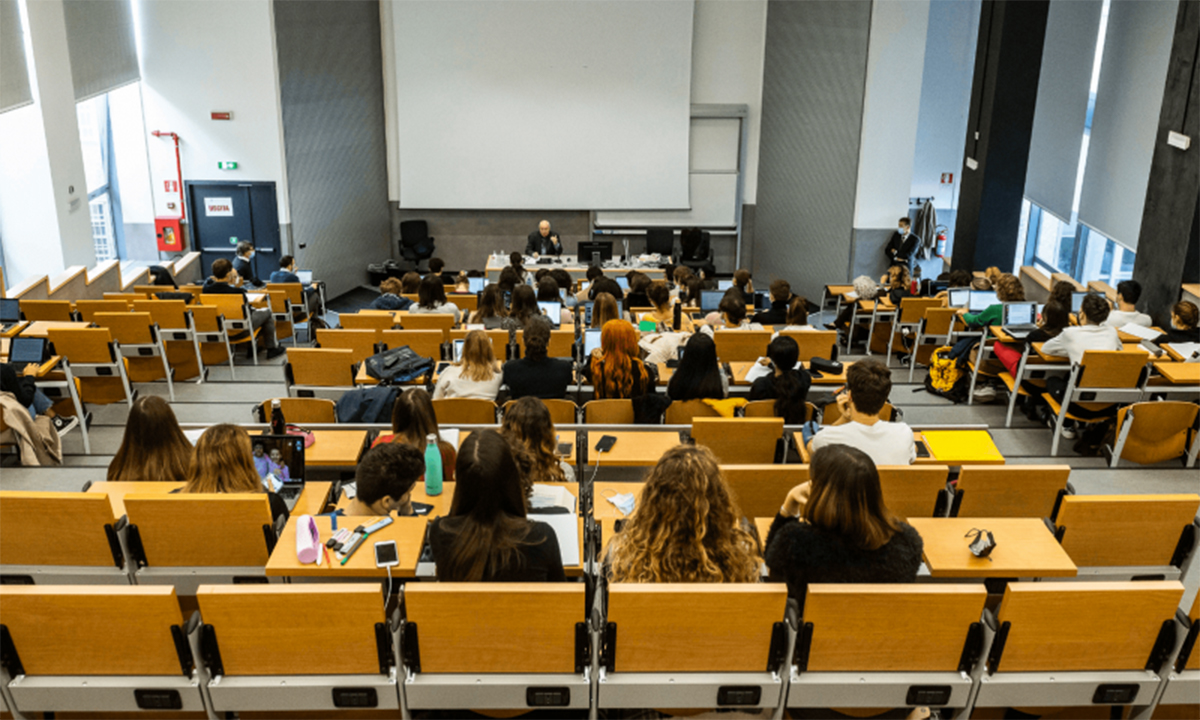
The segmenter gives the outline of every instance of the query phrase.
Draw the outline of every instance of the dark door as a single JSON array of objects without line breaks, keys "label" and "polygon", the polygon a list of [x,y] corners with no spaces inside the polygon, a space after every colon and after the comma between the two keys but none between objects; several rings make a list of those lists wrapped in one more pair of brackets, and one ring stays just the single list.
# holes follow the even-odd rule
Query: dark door
[{"label": "dark door", "polygon": [[274,182],[248,183],[230,183],[206,181],[187,181],[186,185],[193,244],[201,253],[202,272],[205,278],[210,275],[212,263],[219,258],[234,260],[238,243],[244,241],[252,242],[256,250],[254,261],[256,275],[264,281],[278,266],[280,247],[278,218]]}]

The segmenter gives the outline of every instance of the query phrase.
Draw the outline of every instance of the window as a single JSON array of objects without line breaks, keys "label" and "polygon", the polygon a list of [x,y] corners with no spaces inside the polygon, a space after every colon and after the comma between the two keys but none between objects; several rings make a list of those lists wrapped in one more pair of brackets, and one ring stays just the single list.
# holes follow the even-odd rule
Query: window
[{"label": "window", "polygon": [[108,101],[108,95],[104,94],[77,104],[77,116],[84,162],[96,262],[117,259],[121,256],[122,230],[115,164],[112,160],[113,148]]}]

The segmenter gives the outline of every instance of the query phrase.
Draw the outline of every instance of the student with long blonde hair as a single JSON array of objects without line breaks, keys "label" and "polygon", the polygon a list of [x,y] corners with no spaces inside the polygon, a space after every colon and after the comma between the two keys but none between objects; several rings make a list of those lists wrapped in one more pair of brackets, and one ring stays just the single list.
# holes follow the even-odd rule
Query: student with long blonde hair
[{"label": "student with long blonde hair", "polygon": [[520,455],[517,459],[525,475],[527,484],[546,482],[571,482],[575,480],[574,469],[556,455],[557,442],[554,424],[547,406],[539,399],[533,396],[524,396],[508,406],[503,419],[501,433]]},{"label": "student with long blonde hair", "polygon": [[591,329],[602,329],[608,321],[622,319],[621,310],[614,296],[607,292],[599,292],[595,297],[592,308],[591,325]]},{"label": "student with long blonde hair", "polygon": [[638,332],[629,322],[618,319],[608,321],[602,328],[600,353],[593,355],[585,370],[594,387],[595,399],[620,399],[641,397],[654,391],[657,381],[657,373],[653,365],[646,365],[639,357]]},{"label": "student with long blonde hair", "polygon": [[454,398],[471,398],[495,400],[501,384],[502,376],[496,367],[496,360],[490,339],[484,331],[475,330],[468,333],[465,338],[461,361],[449,366],[440,376],[435,387],[433,399]]},{"label": "student with long blonde hair", "polygon": [[151,481],[186,482],[194,450],[183,433],[169,404],[161,397],[149,395],[135,401],[129,415],[121,445],[110,464],[107,473],[107,481]]},{"label": "student with long blonde hair", "polygon": [[648,475],[635,509],[619,533],[610,542],[608,561],[610,579],[615,582],[757,582],[760,575],[761,559],[756,539],[741,524],[741,513],[720,471],[714,454],[707,447],[680,445],[666,452]]},{"label": "student with long blonde hair", "polygon": [[254,465],[251,438],[244,429],[232,424],[219,424],[206,429],[197,442],[187,481],[181,493],[266,493],[269,499],[272,518],[278,518],[281,514],[286,518],[289,514],[286,504],[277,494],[266,490]]}]

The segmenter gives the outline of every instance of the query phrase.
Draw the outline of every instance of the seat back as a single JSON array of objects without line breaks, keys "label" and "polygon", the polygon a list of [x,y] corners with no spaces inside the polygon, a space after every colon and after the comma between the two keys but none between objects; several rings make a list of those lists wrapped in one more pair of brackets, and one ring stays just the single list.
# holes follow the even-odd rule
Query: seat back
[{"label": "seat back", "polygon": [[[809,470],[808,465],[742,464],[721,464],[720,469],[736,499],[743,516],[749,519],[774,517],[779,511],[789,491],[796,486],[809,481]],[[761,541],[767,541],[764,536]]]},{"label": "seat back", "polygon": [[783,621],[787,598],[786,586],[782,584],[711,584],[697,583],[641,584],[614,583],[609,586],[608,623],[615,624],[618,637],[612,662],[614,672],[762,672],[767,667],[774,625]]},{"label": "seat back", "polygon": [[1163,494],[1159,495],[1070,495],[1063,497],[1055,523],[1062,535],[1061,544],[1074,563],[1079,567],[1126,566],[1166,566],[1172,564],[1183,533],[1193,522],[1200,507],[1200,494]]},{"label": "seat back", "polygon": [[1059,494],[1066,490],[1070,469],[1068,465],[1050,465],[976,466],[966,465],[961,467],[951,511],[953,517],[1050,517]]},{"label": "seat back", "polygon": [[945,493],[950,467],[941,465],[913,465],[911,466],[879,466],[878,468],[884,501],[890,511],[902,519],[913,517],[930,517],[935,515],[935,509],[938,505],[940,495]]},{"label": "seat back", "polygon": [[352,361],[360,362],[375,354],[375,345],[381,341],[379,330],[326,329],[322,328],[317,330],[316,336],[319,347],[323,349],[346,349],[352,351]]},{"label": "seat back", "polygon": [[353,351],[344,349],[287,348],[287,360],[292,384],[304,386],[347,387],[354,387],[353,363],[354,365]]},{"label": "seat back", "polygon": [[1151,464],[1177,458],[1188,452],[1189,431],[1195,428],[1199,407],[1194,403],[1174,401],[1136,403],[1118,410],[1117,427],[1117,437],[1124,435],[1124,442],[1120,446],[1120,457],[1140,464]]},{"label": "seat back", "polygon": [[272,404],[275,400],[279,400],[286,423],[302,425],[312,424],[337,423],[335,403],[332,399],[320,398],[303,398],[282,397],[264,400],[259,407],[264,421],[270,421],[272,410]]},{"label": "seat back", "polygon": [[[427,673],[506,674],[511,673],[577,673],[575,654],[576,624],[584,621],[586,614],[584,585],[574,583],[415,583],[405,587],[406,634],[414,623],[419,629],[420,672]],[[471,652],[461,651],[469,645]]]},{"label": "seat back", "polygon": [[772,335],[772,331],[728,330],[717,330],[713,335],[719,361],[724,362],[753,361],[766,355],[766,350]]},{"label": "seat back", "polygon": [[604,399],[589,401],[583,405],[585,423],[592,424],[634,424],[635,417],[632,400],[628,399]]},{"label": "seat back", "polygon": [[73,320],[71,313],[71,302],[64,300],[28,300],[22,299],[19,303],[20,310],[26,320],[31,321],[59,321],[64,322]]},{"label": "seat back", "polygon": [[954,331],[964,330],[966,326],[961,320],[957,313],[957,308],[932,307],[925,310],[925,325],[923,331],[923,335],[945,336]]},{"label": "seat back", "polygon": [[267,292],[269,308],[274,315],[277,341],[295,336],[289,302],[286,293],[277,289],[268,289]]},{"label": "seat back", "polygon": [[123,345],[140,345],[156,343],[157,338],[152,329],[153,323],[152,316],[147,312],[98,312],[93,315],[93,322],[100,327],[108,329],[112,334],[113,338]]},{"label": "seat back", "polygon": [[208,305],[192,305],[188,309],[192,312],[195,328],[198,332],[215,333],[223,331],[223,325],[217,318],[224,318],[219,307]]},{"label": "seat back", "polygon": [[126,313],[129,309],[129,304],[124,300],[79,300],[75,302],[75,306],[82,320],[86,322],[95,322],[95,317],[96,313]]},{"label": "seat back", "polygon": [[496,420],[496,413],[497,407],[495,402],[483,399],[459,398],[445,398],[432,401],[435,413],[440,424],[446,425],[461,424],[494,424]]},{"label": "seat back", "polygon": [[[102,493],[13,491],[0,491],[0,566],[25,565],[121,567],[122,554],[115,530],[116,520],[107,495]],[[53,519],[55,526],[52,541],[47,541],[45,530],[47,519]]]},{"label": "seat back", "polygon": [[[199,586],[196,597],[204,623],[214,628],[225,676],[380,674],[380,660],[376,639],[376,625],[387,622],[378,587],[359,583],[335,583],[331,584],[247,584]],[[327,615],[311,612],[315,607],[336,607],[338,612]],[[273,638],[269,644],[262,641],[265,635]],[[327,651],[330,647],[337,647],[337,653]]]},{"label": "seat back", "polygon": [[379,336],[379,341],[384,343],[388,349],[395,349],[406,345],[420,356],[430,358],[436,362],[441,359],[442,345],[444,341],[442,333],[436,330],[384,330]]},{"label": "seat back", "polygon": [[[744,417],[776,417],[774,408],[775,400],[759,400],[749,402],[744,406],[743,411]],[[810,402],[806,402],[806,407],[805,422],[810,421],[815,416],[816,410],[815,406]]]},{"label": "seat back", "polygon": [[[822,425],[831,425],[841,417],[841,411],[839,406],[835,401],[826,405],[822,412]],[[895,418],[896,414],[894,406],[888,401],[884,406],[880,416],[883,421],[892,422]]]},{"label": "seat back", "polygon": [[[541,401],[547,408],[550,413],[552,422],[556,425],[572,424],[576,423],[578,407],[573,401],[562,399],[542,399]],[[504,404],[502,411],[506,415],[508,410],[516,401],[512,399]]]},{"label": "seat back", "polygon": [[447,313],[412,313],[401,311],[397,316],[400,326],[406,330],[439,330],[443,334],[443,342],[449,341],[449,333],[455,324],[454,315]]},{"label": "seat back", "polygon": [[997,622],[1010,624],[998,667],[1003,672],[1144,670],[1163,623],[1173,617],[1183,595],[1183,585],[1176,581],[1078,583],[1064,582],[1008,583],[997,615]]},{"label": "seat back", "polygon": [[133,311],[140,313],[149,313],[154,323],[158,325],[160,329],[177,329],[182,330],[187,328],[187,317],[188,307],[183,300],[136,300],[133,305]]},{"label": "seat back", "polygon": [[428,238],[427,222],[424,220],[408,220],[400,222],[401,245],[412,248],[424,243]]},{"label": "seat back", "polygon": [[128,586],[35,586],[1,585],[0,602],[4,609],[4,623],[27,676],[180,676],[181,664],[173,637],[172,627],[180,628],[181,638],[184,621],[174,587],[167,585]]},{"label": "seat back", "polygon": [[103,293],[103,300],[110,301],[119,301],[125,303],[127,307],[139,300],[147,299],[146,293],[138,291],[130,293],[107,292]]},{"label": "seat back", "polygon": [[692,420],[691,436],[696,444],[709,447],[722,464],[761,464],[770,463],[774,460],[777,441],[783,436],[783,418],[711,418],[697,417]]},{"label": "seat back", "polygon": [[394,316],[389,313],[361,313],[344,313],[339,315],[339,323],[343,329],[352,330],[370,330],[379,331],[392,329],[395,324]]},{"label": "seat back", "polygon": [[1090,350],[1085,352],[1080,364],[1082,368],[1076,383],[1076,389],[1094,388],[1101,389],[1121,389],[1136,388],[1140,383],[1150,357],[1145,351],[1098,351]]},{"label": "seat back", "polygon": [[301,307],[305,307],[304,287],[301,283],[267,283],[266,288],[268,292],[277,291],[281,291],[286,299],[294,305]]},{"label": "seat back", "polygon": [[[557,358],[572,358],[572,349],[575,344],[575,335],[574,330],[552,330],[549,343],[547,347],[547,356]],[[522,339],[522,350],[523,348],[523,337]]]},{"label": "seat back", "polygon": [[665,411],[665,424],[690,424],[697,417],[720,417],[719,413],[701,400],[689,400],[672,402]]},{"label": "seat back", "polygon": [[[897,585],[872,584],[809,584],[805,599],[802,622],[813,626],[806,670],[814,672],[954,672],[958,670],[970,626],[980,620],[987,596],[986,588],[981,584]],[[880,632],[880,618],[886,618],[887,632]]]},{"label": "seat back", "polygon": [[912,297],[908,298],[903,298],[899,307],[900,312],[899,323],[904,324],[916,324],[923,318],[930,309],[941,308],[943,304],[943,300],[934,298],[923,298]]},{"label": "seat back", "polygon": [[131,529],[136,528],[146,564],[152,567],[265,567],[269,553],[266,537],[274,534],[268,496],[264,493],[226,494],[195,494],[131,493],[124,496],[124,504]]},{"label": "seat back", "polygon": [[66,358],[73,364],[111,364],[117,361],[112,349],[112,333],[106,328],[50,328],[47,333],[48,339],[54,346],[56,354]]},{"label": "seat back", "polygon": [[200,295],[200,302],[205,305],[213,306],[218,308],[226,321],[243,321],[247,319],[247,300],[240,294],[206,293]]},{"label": "seat back", "polygon": [[790,330],[784,330],[779,335],[795,340],[799,348],[799,361],[804,362],[810,361],[813,357],[828,359],[835,358],[837,343],[837,331],[829,330],[804,331]]}]

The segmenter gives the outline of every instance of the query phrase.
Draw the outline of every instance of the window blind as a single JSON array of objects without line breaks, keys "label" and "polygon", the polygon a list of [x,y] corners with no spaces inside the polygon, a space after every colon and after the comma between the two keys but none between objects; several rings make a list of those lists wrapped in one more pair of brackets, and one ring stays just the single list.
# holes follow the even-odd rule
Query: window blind
[{"label": "window blind", "polygon": [[76,102],[102,94],[140,79],[131,4],[129,0],[64,0],[64,13]]},{"label": "window blind", "polygon": [[24,45],[23,29],[21,25],[17,0],[0,0],[0,113],[32,103],[32,98]]},{"label": "window blind", "polygon": [[1027,198],[1066,223],[1070,223],[1083,133],[1085,125],[1097,36],[1103,0],[1075,0],[1050,3],[1032,132],[1025,188]]}]

